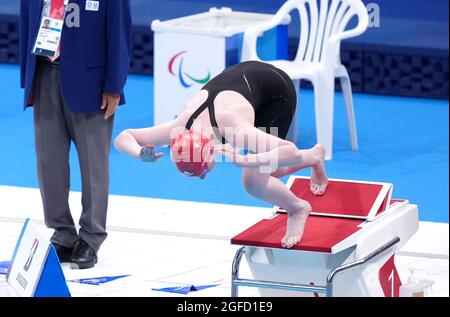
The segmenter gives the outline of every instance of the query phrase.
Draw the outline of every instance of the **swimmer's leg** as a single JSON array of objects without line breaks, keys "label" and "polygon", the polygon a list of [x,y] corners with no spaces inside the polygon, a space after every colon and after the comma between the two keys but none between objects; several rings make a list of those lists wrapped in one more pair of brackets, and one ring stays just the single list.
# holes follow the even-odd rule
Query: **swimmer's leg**
[{"label": "swimmer's leg", "polygon": [[288,218],[285,237],[281,240],[281,245],[286,248],[291,248],[300,241],[304,231],[305,224],[311,210],[311,206],[308,202],[297,197],[278,179],[267,173],[261,173],[258,168],[244,168],[243,175],[243,185],[245,189],[249,194],[266,202],[272,205],[277,205],[287,210]]}]

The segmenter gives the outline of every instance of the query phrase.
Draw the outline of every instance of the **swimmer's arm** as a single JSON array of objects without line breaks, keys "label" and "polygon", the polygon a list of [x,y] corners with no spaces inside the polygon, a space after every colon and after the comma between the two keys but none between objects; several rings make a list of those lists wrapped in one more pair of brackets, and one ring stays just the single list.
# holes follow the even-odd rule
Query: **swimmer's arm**
[{"label": "swimmer's arm", "polygon": [[[178,126],[178,120],[176,119],[154,127],[138,129],[127,129],[121,132],[114,140],[114,146],[118,151],[131,156],[135,158],[140,159],[143,148],[148,148],[153,146],[170,145],[170,136]],[[160,152],[155,155],[161,154]]]},{"label": "swimmer's arm", "polygon": [[274,167],[274,168],[290,166],[296,166],[302,162],[302,156],[301,152],[294,144],[290,142],[275,148],[275,149],[271,151],[254,154],[242,155],[237,152],[236,149],[229,145],[224,145],[216,146],[215,149],[232,160],[237,166],[244,167]]}]

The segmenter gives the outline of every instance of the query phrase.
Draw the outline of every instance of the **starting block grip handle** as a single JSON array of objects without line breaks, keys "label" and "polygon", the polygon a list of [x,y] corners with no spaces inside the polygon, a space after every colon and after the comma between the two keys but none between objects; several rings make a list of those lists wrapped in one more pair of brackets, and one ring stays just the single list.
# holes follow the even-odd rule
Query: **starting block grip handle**
[{"label": "starting block grip handle", "polygon": [[327,297],[332,297],[333,289],[333,279],[337,274],[363,264],[364,264],[382,253],[390,248],[399,242],[400,242],[400,237],[396,237],[389,241],[360,260],[343,265],[332,270],[327,277],[326,287],[327,291]]},{"label": "starting block grip handle", "polygon": [[234,283],[234,281],[239,279],[239,270],[241,259],[245,252],[245,247],[240,247],[237,251],[232,264],[232,275],[231,279],[232,283],[231,288],[231,297],[237,297],[238,295],[238,285]]}]

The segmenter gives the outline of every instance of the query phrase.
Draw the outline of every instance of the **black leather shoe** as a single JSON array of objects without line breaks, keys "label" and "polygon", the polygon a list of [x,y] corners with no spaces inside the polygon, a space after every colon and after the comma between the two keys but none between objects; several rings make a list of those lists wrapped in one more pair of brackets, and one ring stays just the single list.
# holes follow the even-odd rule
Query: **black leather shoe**
[{"label": "black leather shoe", "polygon": [[71,248],[65,247],[56,243],[52,243],[55,249],[60,262],[60,263],[64,263],[69,262],[73,251],[73,248]]},{"label": "black leather shoe", "polygon": [[88,245],[85,241],[80,238],[78,238],[74,245],[74,249],[70,258],[70,265],[72,269],[86,269],[94,267],[97,262],[97,256],[95,250]]}]

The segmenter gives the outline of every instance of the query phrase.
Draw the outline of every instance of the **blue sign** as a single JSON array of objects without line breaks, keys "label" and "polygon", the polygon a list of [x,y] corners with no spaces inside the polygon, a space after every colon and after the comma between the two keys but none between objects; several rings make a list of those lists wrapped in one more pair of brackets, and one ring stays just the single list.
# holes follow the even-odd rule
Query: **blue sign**
[{"label": "blue sign", "polygon": [[130,276],[131,275],[120,275],[118,276],[108,276],[102,277],[88,278],[72,280],[69,280],[69,282],[79,283],[84,284],[95,285],[99,285],[110,282],[111,281]]},{"label": "blue sign", "polygon": [[160,288],[158,289],[154,288],[151,290],[158,291],[171,293],[182,294],[188,294],[191,292],[199,291],[205,289],[213,287],[220,285],[221,284],[214,284],[210,285],[206,285],[198,286],[191,285],[185,286],[187,285],[181,286],[172,287]]},{"label": "blue sign", "polygon": [[11,262],[9,261],[2,261],[4,262],[0,262],[0,274],[2,275],[6,275],[11,264]]},{"label": "blue sign", "polygon": [[15,247],[12,259],[9,265],[2,261],[2,265],[7,267],[7,282],[16,292],[20,297],[70,297],[70,293],[55,249],[46,237],[42,236],[29,219],[26,219],[23,226]]}]

